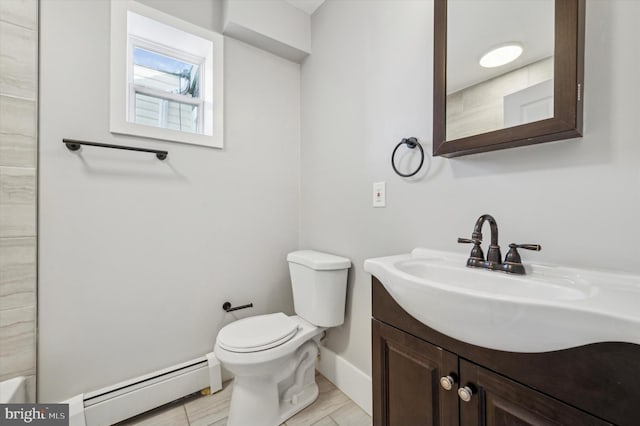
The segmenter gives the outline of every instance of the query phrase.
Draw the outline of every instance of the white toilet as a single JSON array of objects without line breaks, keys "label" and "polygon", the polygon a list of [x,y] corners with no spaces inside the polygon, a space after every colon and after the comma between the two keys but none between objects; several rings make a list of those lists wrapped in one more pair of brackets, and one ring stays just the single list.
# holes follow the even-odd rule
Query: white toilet
[{"label": "white toilet", "polygon": [[291,252],[287,257],[291,277],[295,315],[290,317],[282,313],[254,316],[235,321],[221,329],[217,337],[214,351],[216,356],[225,368],[234,374],[235,378],[227,426],[277,426],[310,404],[317,398],[318,388],[315,382],[315,363],[318,352],[318,342],[326,328],[341,325],[344,321],[347,278],[347,271],[352,262],[346,258],[310,250]]}]

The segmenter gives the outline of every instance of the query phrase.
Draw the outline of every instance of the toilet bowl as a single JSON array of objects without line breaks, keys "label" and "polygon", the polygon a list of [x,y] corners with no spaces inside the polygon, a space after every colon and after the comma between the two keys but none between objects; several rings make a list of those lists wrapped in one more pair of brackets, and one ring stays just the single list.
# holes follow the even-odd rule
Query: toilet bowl
[{"label": "toilet bowl", "polygon": [[235,375],[235,379],[231,402],[228,425],[278,425],[317,399],[318,390],[315,381],[315,362],[318,352],[317,343],[324,329],[314,326],[298,316],[288,317],[282,313],[250,317],[234,322],[232,326],[244,326],[248,334],[252,329],[258,338],[260,331],[265,328],[265,323],[276,315],[281,316],[295,326],[294,333],[276,346],[265,349],[249,352],[249,348],[231,348],[242,351],[237,352],[224,347],[226,339],[219,334],[214,351],[216,356],[223,366]]},{"label": "toilet bowl", "polygon": [[290,253],[287,258],[290,268],[296,316],[287,316],[283,312],[249,317],[234,322],[221,329],[216,340],[214,352],[221,364],[235,376],[227,426],[274,426],[280,424],[310,404],[317,398],[318,388],[315,382],[315,363],[317,358],[319,341],[326,328],[343,324],[346,293],[347,271],[351,264],[350,259],[309,250]]}]

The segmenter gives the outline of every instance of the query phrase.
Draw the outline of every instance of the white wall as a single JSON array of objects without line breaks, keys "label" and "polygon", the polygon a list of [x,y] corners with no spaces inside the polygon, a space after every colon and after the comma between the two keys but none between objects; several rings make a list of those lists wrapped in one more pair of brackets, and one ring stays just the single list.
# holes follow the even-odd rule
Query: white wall
[{"label": "white wall", "polygon": [[[41,1],[40,183],[39,328],[39,401],[56,401],[203,355],[211,350],[220,326],[233,317],[220,309],[226,299],[235,304],[254,302],[256,308],[236,314],[240,316],[278,311],[293,312],[285,254],[298,247],[300,66],[228,38],[225,44],[225,150],[111,135],[109,129],[109,1]],[[144,2],[213,30],[219,30],[220,2],[148,0]],[[64,137],[169,150],[168,160],[160,162],[153,155],[86,147],[79,154],[68,151],[61,142]]]},{"label": "white wall", "polygon": [[223,33],[283,57],[299,63],[310,53],[311,32],[311,22],[309,14],[283,0],[223,0]]},{"label": "white wall", "polygon": [[[355,262],[350,274],[347,321],[344,326],[329,333],[328,347],[370,375],[370,276],[361,268],[366,258],[407,252],[418,246],[468,253],[469,247],[456,244],[456,237],[468,237],[479,214],[490,213],[498,220],[502,247],[511,242],[541,243],[541,253],[522,252],[523,260],[640,272],[638,256],[640,205],[640,134],[638,116],[640,58],[636,44],[640,37],[636,17],[640,15],[640,1],[587,0],[584,138],[469,156],[456,159],[428,158],[425,173],[420,181],[406,181],[394,174],[390,166],[390,152],[402,137],[415,136],[431,151],[432,115],[433,2],[391,0],[370,2],[342,0],[326,2],[312,17],[312,54],[302,67],[301,219],[300,245],[348,256]],[[371,183],[377,181],[387,181],[387,208],[371,208]]]},{"label": "white wall", "polygon": [[224,0],[226,9],[224,26],[231,21],[263,35],[282,42],[303,51],[310,51],[310,15],[295,7],[283,0]]}]

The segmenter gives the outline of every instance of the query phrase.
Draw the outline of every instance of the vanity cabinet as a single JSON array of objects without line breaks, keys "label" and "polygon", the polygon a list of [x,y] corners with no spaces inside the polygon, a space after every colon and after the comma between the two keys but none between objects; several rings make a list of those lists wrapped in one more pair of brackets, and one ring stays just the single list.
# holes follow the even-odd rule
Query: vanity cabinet
[{"label": "vanity cabinet", "polygon": [[584,426],[602,426],[611,424],[579,410],[557,400],[463,359],[460,359],[460,386],[474,386],[475,393],[469,402],[460,402],[460,425],[515,426],[567,425]]},{"label": "vanity cabinet", "polygon": [[[431,425],[454,426],[516,426],[537,425],[596,426],[607,425],[640,426],[640,346],[626,343],[601,343],[565,350],[535,354],[498,351],[471,345],[441,334],[413,318],[397,304],[377,279],[373,277],[372,297],[373,422],[374,426],[427,426]],[[466,387],[473,393],[467,402],[458,395],[458,389]],[[441,378],[451,378],[451,389],[446,389],[440,384]]]},{"label": "vanity cabinet", "polygon": [[[522,426],[559,425],[602,426],[610,424],[561,402],[457,356],[443,349],[374,319],[372,323],[374,364],[374,425],[379,426],[412,426],[475,426],[479,425],[496,426]],[[469,402],[463,401],[456,392],[461,386],[471,390]],[[450,379],[451,389],[445,389],[440,383],[441,378],[445,382]]]},{"label": "vanity cabinet", "polygon": [[374,395],[374,425],[403,425],[446,426],[458,424],[458,399],[454,389],[446,392],[439,383],[440,378],[458,370],[458,357],[436,346],[387,325],[374,319],[372,323],[373,343]]}]

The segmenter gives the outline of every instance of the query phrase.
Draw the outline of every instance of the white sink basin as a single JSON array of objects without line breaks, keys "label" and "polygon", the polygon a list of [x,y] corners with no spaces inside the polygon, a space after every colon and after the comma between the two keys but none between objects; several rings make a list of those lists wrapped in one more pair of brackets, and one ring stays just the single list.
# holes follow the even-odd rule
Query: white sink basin
[{"label": "white sink basin", "polygon": [[466,255],[423,249],[416,249],[410,254],[370,259],[365,261],[364,269],[379,279],[395,301],[417,320],[442,333],[465,342],[493,349],[516,352],[544,352],[565,349],[592,343],[616,341],[640,344],[640,276],[636,275],[538,265],[527,265],[527,275],[511,275],[500,272],[466,267]]}]

